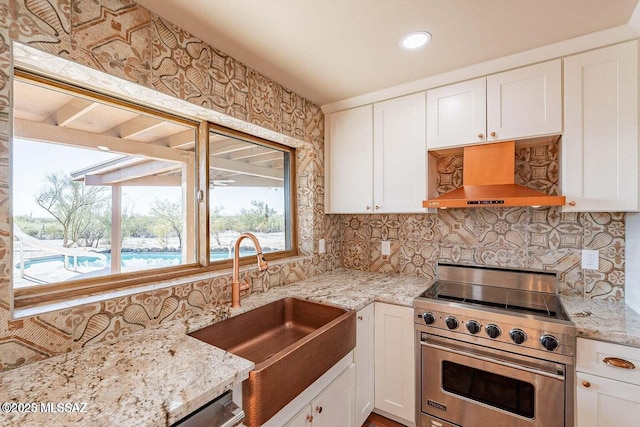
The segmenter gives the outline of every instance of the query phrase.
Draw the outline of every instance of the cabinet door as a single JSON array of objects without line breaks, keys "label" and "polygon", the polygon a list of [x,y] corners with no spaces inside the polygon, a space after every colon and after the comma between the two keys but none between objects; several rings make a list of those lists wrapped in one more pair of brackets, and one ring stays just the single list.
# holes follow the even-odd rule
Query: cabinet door
[{"label": "cabinet door", "polygon": [[361,426],[372,411],[374,406],[374,353],[375,349],[374,344],[374,304],[370,304],[357,312],[357,334],[356,346],[354,350],[354,354],[356,374],[356,425]]},{"label": "cabinet door", "polygon": [[311,427],[311,422],[312,424],[313,419],[311,415],[311,409],[309,405],[306,405],[303,409],[294,416],[290,421],[285,424],[285,427]]},{"label": "cabinet door", "polygon": [[373,208],[373,116],[371,104],[361,107],[329,114],[325,121],[326,125],[325,130],[326,134],[325,155],[326,164],[325,177],[325,203],[326,213],[364,213],[371,212]]},{"label": "cabinet door", "polygon": [[414,212],[425,212],[421,202],[427,198],[425,107],[425,93],[422,92],[374,104],[374,211],[399,213]]},{"label": "cabinet door", "polygon": [[562,128],[561,60],[552,61],[492,75],[487,77],[487,141],[506,140],[561,133]]},{"label": "cabinet door", "polygon": [[355,409],[355,365],[351,364],[344,372],[315,399],[311,403],[311,410],[313,417],[312,427],[334,427],[338,426],[351,427],[355,427],[356,418]]},{"label": "cabinet door", "polygon": [[444,148],[486,142],[486,81],[484,77],[434,89],[427,91],[427,149]]},{"label": "cabinet door", "polygon": [[375,408],[407,421],[411,424],[415,423],[415,382],[413,308],[381,303],[375,303]]},{"label": "cabinet door", "polygon": [[568,200],[564,211],[638,211],[638,51],[637,40],[568,57],[564,61],[565,130],[561,144],[561,158],[562,190]]},{"label": "cabinet door", "polygon": [[625,427],[638,426],[638,414],[640,414],[640,386],[587,374],[582,372],[577,372],[577,391],[576,395],[577,407],[576,425],[583,427],[608,427],[612,426]]}]

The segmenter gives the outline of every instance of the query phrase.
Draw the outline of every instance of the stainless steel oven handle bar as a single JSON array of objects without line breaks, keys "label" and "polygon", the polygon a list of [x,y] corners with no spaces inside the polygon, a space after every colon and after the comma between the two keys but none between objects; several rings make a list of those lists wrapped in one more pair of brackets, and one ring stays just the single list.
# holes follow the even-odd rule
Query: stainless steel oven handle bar
[{"label": "stainless steel oven handle bar", "polygon": [[497,364],[506,367],[548,377],[551,378],[564,381],[565,377],[562,375],[524,366],[511,363],[488,357],[478,355],[443,346],[425,342],[424,340],[419,343],[424,346],[443,351],[448,352],[486,362]]}]

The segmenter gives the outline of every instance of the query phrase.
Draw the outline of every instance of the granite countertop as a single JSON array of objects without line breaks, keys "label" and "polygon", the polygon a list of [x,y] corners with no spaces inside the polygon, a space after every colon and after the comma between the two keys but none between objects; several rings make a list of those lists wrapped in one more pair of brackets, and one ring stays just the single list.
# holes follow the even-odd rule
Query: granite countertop
[{"label": "granite countertop", "polygon": [[[190,337],[185,334],[212,324],[219,315],[203,314],[185,321],[177,321],[140,331],[113,342],[101,343],[0,374],[0,402],[37,403],[38,413],[0,413],[0,426],[22,426],[77,425],[108,426],[117,425],[166,426],[178,420],[247,378],[253,363]],[[293,296],[349,309],[357,310],[374,301],[411,306],[413,299],[431,285],[432,280],[378,274],[347,270],[339,270],[286,286],[274,288],[265,293],[252,294],[242,300],[242,308],[230,311],[232,316],[284,297]],[[80,412],[56,413],[42,413],[40,403],[78,404],[73,409]]]},{"label": "granite countertop", "polygon": [[[253,363],[190,337],[185,334],[214,323],[219,314],[206,313],[187,320],[176,321],[132,334],[116,341],[94,345],[0,374],[0,402],[37,403],[37,413],[4,413],[0,415],[0,425],[27,425],[34,426],[79,424],[97,426],[125,425],[154,426],[168,426],[247,378]],[[432,284],[432,280],[346,270],[338,270],[286,286],[273,288],[264,293],[255,293],[242,299],[242,307],[229,312],[233,316],[285,297],[295,297],[357,311],[374,301],[411,306],[413,299]],[[576,326],[578,336],[640,347],[640,316],[623,303],[562,296],[561,301],[567,313]],[[41,403],[61,403],[76,404],[75,412],[41,413]]]},{"label": "granite countertop", "polygon": [[571,321],[575,324],[577,336],[579,337],[627,345],[640,347],[640,315],[634,311],[622,301],[611,301],[597,300],[578,297],[561,296],[561,301]]}]

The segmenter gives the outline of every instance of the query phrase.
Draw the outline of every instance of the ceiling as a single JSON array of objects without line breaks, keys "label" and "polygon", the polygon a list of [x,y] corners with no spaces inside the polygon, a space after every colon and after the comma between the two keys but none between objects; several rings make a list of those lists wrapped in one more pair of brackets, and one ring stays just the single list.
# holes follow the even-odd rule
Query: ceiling
[{"label": "ceiling", "polygon": [[[639,0],[319,0],[135,0],[140,4],[304,97],[319,105],[330,103],[463,67],[627,23]],[[401,50],[398,44],[401,37],[410,31],[430,31],[434,38],[428,47],[414,51]]]}]

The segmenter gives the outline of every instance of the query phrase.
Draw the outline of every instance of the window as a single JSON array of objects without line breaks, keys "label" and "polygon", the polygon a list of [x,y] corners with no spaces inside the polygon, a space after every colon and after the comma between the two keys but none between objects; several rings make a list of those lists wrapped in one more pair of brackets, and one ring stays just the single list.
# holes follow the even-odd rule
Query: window
[{"label": "window", "polygon": [[51,284],[65,284],[75,281],[85,281],[115,274],[167,269],[195,263],[197,251],[196,208],[196,124],[16,70],[14,81],[14,134],[12,150],[12,203],[14,228],[13,283],[17,300],[23,291]]},{"label": "window", "polygon": [[[11,153],[13,222],[14,226],[13,271],[14,306],[22,308],[146,283],[230,266],[235,241],[241,232],[252,232],[257,236],[268,260],[295,255],[295,149],[213,124],[185,119],[45,77],[16,69],[14,76],[14,132]],[[253,262],[255,250],[248,240],[240,248],[241,262]],[[197,144],[207,138],[210,144]]]},{"label": "window", "polygon": [[[295,246],[293,228],[294,196],[294,150],[262,139],[237,132],[215,128],[209,135],[209,199],[210,261],[214,264],[226,265],[223,261],[233,257],[234,244],[238,236],[244,232],[250,232],[256,235],[262,247],[263,253],[270,253],[269,259],[293,254]],[[252,243],[248,240],[240,246],[240,257],[247,257],[256,253]]]}]

